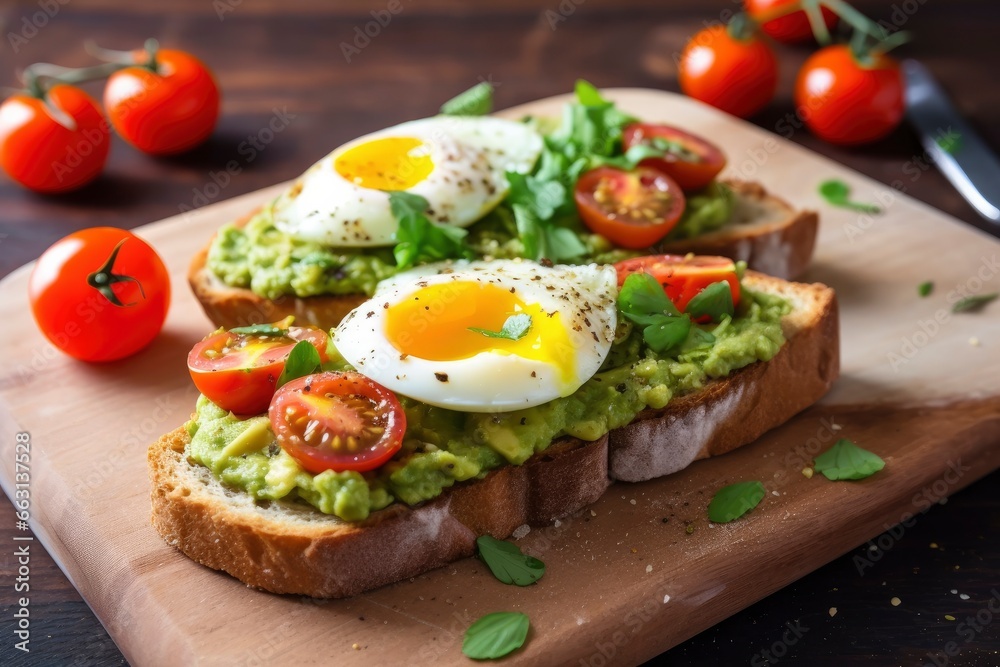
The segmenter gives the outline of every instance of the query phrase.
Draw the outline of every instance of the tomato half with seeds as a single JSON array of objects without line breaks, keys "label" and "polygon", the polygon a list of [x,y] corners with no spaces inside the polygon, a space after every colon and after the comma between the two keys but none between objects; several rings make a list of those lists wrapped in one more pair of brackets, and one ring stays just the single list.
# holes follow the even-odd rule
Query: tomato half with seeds
[{"label": "tomato half with seeds", "polygon": [[286,384],[276,392],[269,409],[270,421],[279,445],[308,471],[317,474],[326,471],[366,471],[378,468],[390,459],[401,447],[406,427],[405,412],[393,392],[357,372],[325,372],[299,378]]},{"label": "tomato half with seeds", "polygon": [[580,216],[590,230],[605,237],[620,247],[637,249],[649,247],[664,237],[677,223],[685,208],[685,198],[681,187],[665,173],[649,167],[640,167],[631,171],[605,166],[586,172],[578,179],[575,189],[575,199]]},{"label": "tomato half with seeds", "polygon": [[734,306],[739,304],[741,291],[735,263],[727,258],[715,256],[703,256],[655,255],[624,260],[615,265],[618,275],[619,288],[628,276],[634,273],[646,273],[651,275],[662,285],[667,296],[681,312],[685,311],[689,302],[705,288],[714,283],[725,281],[729,284]]},{"label": "tomato half with seeds", "polygon": [[307,341],[317,348],[321,361],[326,362],[328,337],[323,330],[312,327],[281,327],[276,324],[256,326],[214,333],[195,345],[188,355],[188,368],[193,381],[199,391],[219,407],[239,415],[261,414],[268,409],[286,360],[298,341]]},{"label": "tomato half with seeds", "polygon": [[726,165],[726,158],[718,147],[699,136],[667,125],[643,123],[636,123],[626,127],[623,134],[623,143],[626,151],[636,145],[647,145],[667,151],[663,158],[648,158],[639,164],[657,169],[674,179],[683,190],[699,189],[708,185]]}]

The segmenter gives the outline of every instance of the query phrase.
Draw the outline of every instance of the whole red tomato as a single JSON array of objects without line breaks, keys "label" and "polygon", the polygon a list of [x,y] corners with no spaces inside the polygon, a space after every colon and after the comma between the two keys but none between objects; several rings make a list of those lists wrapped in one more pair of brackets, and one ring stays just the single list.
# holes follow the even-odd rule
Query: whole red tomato
[{"label": "whole red tomato", "polygon": [[219,89],[211,73],[200,60],[183,51],[165,49],[156,51],[154,58],[144,51],[135,53],[135,59],[138,64],[118,71],[109,77],[104,93],[104,104],[112,124],[117,132],[127,141],[143,152],[156,155],[167,155],[186,151],[205,141],[214,129],[219,114]]},{"label": "whole red tomato", "polygon": [[[762,22],[761,27],[766,34],[782,43],[797,43],[810,40],[813,36],[812,28],[807,14],[802,9],[771,20]],[[744,0],[744,9],[753,19],[759,22],[763,19],[784,7],[794,4],[797,0]],[[821,11],[827,29],[832,29],[837,21],[837,15],[824,6]]]},{"label": "whole red tomato", "polygon": [[806,61],[799,73],[795,87],[795,102],[801,116],[811,131],[822,139],[835,144],[854,145],[872,142],[889,134],[901,121],[905,107],[904,83],[898,62],[886,54],[874,54],[858,59],[847,45],[832,45],[819,50]]},{"label": "whole red tomato", "polygon": [[27,93],[18,93],[6,99],[0,106],[0,164],[9,176],[24,187],[43,193],[58,193],[78,188],[94,179],[104,167],[110,147],[109,128],[96,103],[87,93],[72,85],[56,84],[44,94],[48,102]]},{"label": "whole red tomato", "polygon": [[722,26],[711,26],[697,33],[689,42],[682,54],[679,72],[680,87],[685,94],[739,117],[748,117],[763,108],[773,97],[777,84],[777,61],[770,47],[757,35],[751,34],[745,38],[735,38]]},{"label": "whole red tomato", "polygon": [[33,315],[42,333],[58,348],[70,356],[87,361],[111,361],[134,354],[152,341],[161,329],[170,303],[170,285],[167,270],[156,252],[144,241],[125,230],[107,227],[81,230],[58,241],[37,260],[29,279],[29,294]]}]

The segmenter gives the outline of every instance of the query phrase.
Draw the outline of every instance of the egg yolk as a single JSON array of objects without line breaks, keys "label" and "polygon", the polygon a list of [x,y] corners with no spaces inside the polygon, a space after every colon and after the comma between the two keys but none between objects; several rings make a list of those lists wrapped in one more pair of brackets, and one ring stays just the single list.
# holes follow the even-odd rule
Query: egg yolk
[{"label": "egg yolk", "polygon": [[409,189],[427,178],[434,169],[429,147],[420,139],[408,137],[386,137],[365,142],[349,149],[335,159],[334,168],[343,178],[364,188],[393,191]]},{"label": "egg yolk", "polygon": [[[450,361],[466,359],[485,352],[511,355],[542,362],[558,369],[560,380],[566,385],[574,380],[576,354],[559,312],[545,312],[538,303],[526,303],[508,290],[491,283],[466,281],[432,284],[415,292],[390,307],[386,313],[385,334],[390,343],[403,354],[434,361]],[[531,318],[530,329],[517,340],[489,336],[473,329],[501,332],[509,316],[523,313]]]}]

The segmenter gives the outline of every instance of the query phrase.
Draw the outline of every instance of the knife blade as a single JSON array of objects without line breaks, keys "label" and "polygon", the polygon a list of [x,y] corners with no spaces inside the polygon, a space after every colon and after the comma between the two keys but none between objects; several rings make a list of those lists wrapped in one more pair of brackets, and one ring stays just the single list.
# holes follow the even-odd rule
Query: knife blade
[{"label": "knife blade", "polygon": [[944,175],[977,212],[987,220],[1000,225],[1000,160],[983,139],[963,118],[927,69],[916,60],[908,59],[902,62],[906,84],[906,117],[919,133],[923,147]]}]

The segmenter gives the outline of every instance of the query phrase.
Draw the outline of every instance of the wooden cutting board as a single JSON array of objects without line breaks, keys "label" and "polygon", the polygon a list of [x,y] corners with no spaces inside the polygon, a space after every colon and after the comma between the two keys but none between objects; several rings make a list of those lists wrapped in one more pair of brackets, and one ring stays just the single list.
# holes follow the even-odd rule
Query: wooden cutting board
[{"label": "wooden cutting board", "polygon": [[[46,343],[31,322],[26,296],[28,266],[2,281],[0,319],[7,326],[5,363],[0,378],[0,480],[13,497],[15,432],[31,433],[31,526],[93,609],[134,665],[219,664],[468,664],[460,651],[462,632],[478,616],[498,610],[523,610],[532,620],[528,643],[509,663],[596,665],[639,662],[671,647],[864,542],[921,511],[1000,466],[1000,302],[977,314],[950,314],[953,290],[1000,291],[1000,243],[895,191],[775,136],[684,97],[658,91],[625,89],[609,92],[623,108],[645,119],[667,121],[706,135],[727,149],[730,175],[760,181],[798,206],[821,210],[822,230],[814,265],[806,278],[835,286],[841,304],[843,376],[823,402],[751,445],[720,458],[699,462],[673,476],[640,484],[615,484],[596,505],[550,526],[536,527],[518,543],[546,561],[546,578],[532,588],[505,587],[473,558],[349,600],[324,601],[252,591],[230,577],[196,565],[162,542],[150,526],[145,446],[189,417],[196,396],[184,366],[185,353],[211,328],[184,284],[187,261],[218,226],[277,194],[278,186],[144,227],[138,233],[153,244],[171,269],[175,293],[165,330],[149,349],[129,360],[103,365],[74,364]],[[849,437],[886,459],[886,470],[864,481],[834,483],[801,475],[803,464],[839,437]],[[764,481],[769,494],[754,512],[733,524],[712,526],[704,510],[715,488],[748,478]],[[818,182],[835,177],[850,183],[858,200],[880,202],[885,212],[875,217],[827,207],[816,195]],[[557,114],[565,96],[510,109],[502,115]],[[934,295],[920,299],[916,286],[927,279],[936,283]],[[908,174],[900,173],[899,185],[920,187]]]}]

